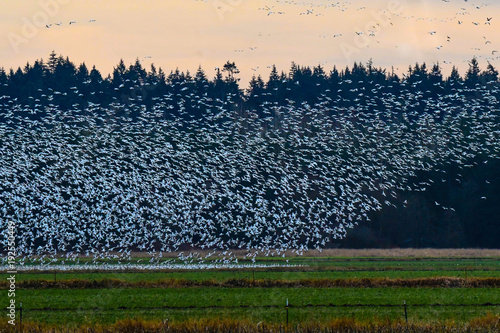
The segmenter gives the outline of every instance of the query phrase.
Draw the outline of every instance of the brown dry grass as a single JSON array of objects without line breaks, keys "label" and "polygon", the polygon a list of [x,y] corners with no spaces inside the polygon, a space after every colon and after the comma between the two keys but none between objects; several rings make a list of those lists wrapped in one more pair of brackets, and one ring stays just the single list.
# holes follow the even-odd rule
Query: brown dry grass
[{"label": "brown dry grass", "polygon": [[[301,253],[300,255],[290,250],[283,252],[284,251],[269,250],[269,257],[278,257],[284,254],[289,258],[300,257],[305,257],[309,258],[314,257],[322,258],[326,257],[341,258],[360,258],[364,257],[375,258],[500,258],[500,249],[442,249],[428,248],[420,249],[404,248],[382,249],[340,249],[335,249],[311,250]],[[167,259],[178,258],[180,253],[187,255],[191,253],[196,254],[199,258],[203,258],[210,254],[210,259],[216,259],[234,257],[241,259],[247,258],[255,253],[260,257],[265,257],[268,251],[248,250],[234,250],[226,251],[193,249],[191,250],[162,253],[162,258]],[[147,252],[133,252],[129,255],[134,259],[148,259],[152,256]],[[92,259],[92,256],[88,256],[80,255],[79,258],[85,259]],[[108,253],[111,255],[120,255],[120,253]],[[41,256],[30,256],[30,258],[38,258]],[[64,254],[60,258],[65,259]]]},{"label": "brown dry grass", "polygon": [[[442,249],[426,248],[422,249],[402,248],[395,248],[393,249],[325,249],[321,251],[315,250],[310,250],[300,255],[303,257],[345,257],[349,258],[362,257],[377,257],[384,258],[388,257],[407,258],[483,258],[500,257],[500,249]],[[239,258],[244,258],[246,255],[255,253],[257,250],[232,250],[232,254]],[[137,258],[148,257],[148,254],[143,252],[136,252],[131,254],[133,258]],[[163,254],[164,258],[177,258],[180,252],[172,252]],[[202,257],[214,251],[207,250],[192,250]],[[285,251],[286,257],[295,257],[300,256],[290,251]],[[211,257],[218,258],[223,257],[222,251],[218,251]],[[258,252],[259,256],[264,256],[265,252]],[[183,251],[184,254],[188,254],[190,251]]]},{"label": "brown dry grass", "polygon": [[[323,288],[348,287],[361,288],[402,287],[463,288],[500,288],[500,278],[468,278],[468,279],[453,277],[433,277],[431,278],[397,279],[379,278],[319,279],[284,280],[268,279],[255,280],[249,279],[207,280],[198,281],[181,279],[167,279],[152,281],[128,281],[116,279],[111,279],[89,280],[79,279],[63,280],[55,282],[51,280],[33,280],[21,281],[17,283],[18,287],[24,289],[89,289],[112,288],[169,288],[202,287],[247,288],[257,287],[258,288],[298,288],[302,287]],[[7,282],[3,280],[0,284],[0,289],[7,289]]]},{"label": "brown dry grass", "polygon": [[[375,320],[368,322],[361,322],[351,318],[339,318],[323,324],[319,323],[304,323],[291,325],[260,323],[255,323],[244,321],[211,319],[207,320],[191,321],[175,323],[151,321],[146,321],[135,319],[122,320],[110,325],[98,325],[88,326],[84,325],[77,328],[60,327],[36,323],[24,323],[22,332],[39,333],[45,332],[62,333],[72,332],[77,333],[131,333],[148,332],[152,333],[161,332],[180,332],[184,333],[211,332],[223,333],[236,332],[241,333],[245,332],[298,333],[342,332],[359,333],[380,332],[378,333],[401,332],[426,333],[444,333],[449,332],[462,333],[497,332],[500,328],[500,316],[490,314],[485,317],[477,318],[466,324],[456,324],[452,322],[435,324],[417,323],[411,323],[407,324],[401,321]],[[0,332],[10,333],[21,332],[20,328],[9,325],[4,319],[0,324]]]},{"label": "brown dry grass", "polygon": [[309,251],[303,255],[307,257],[312,257],[316,256],[321,257],[395,257],[420,258],[481,258],[500,257],[500,249],[435,249],[431,248],[421,249],[395,248],[397,249],[330,249],[324,250],[320,253],[317,251]]}]

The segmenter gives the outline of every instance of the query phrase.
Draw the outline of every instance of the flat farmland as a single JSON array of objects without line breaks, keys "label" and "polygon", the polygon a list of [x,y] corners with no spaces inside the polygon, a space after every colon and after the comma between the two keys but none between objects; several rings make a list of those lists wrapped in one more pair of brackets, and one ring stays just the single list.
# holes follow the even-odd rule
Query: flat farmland
[{"label": "flat farmland", "polygon": [[[264,323],[268,325],[286,325],[288,312],[288,325],[328,324],[333,320],[350,320],[357,324],[378,322],[397,323],[406,322],[403,302],[407,305],[408,325],[452,325],[456,330],[470,328],[471,323],[498,317],[500,310],[500,259],[494,255],[467,257],[448,256],[444,257],[428,256],[371,256],[360,257],[350,256],[301,256],[281,258],[256,257],[258,267],[207,269],[194,269],[130,270],[72,270],[63,265],[60,270],[50,271],[28,270],[17,274],[18,289],[16,299],[23,303],[23,319],[27,325],[41,325],[76,330],[86,325],[112,327],[130,319],[146,323],[170,323],[178,325],[185,323],[227,320],[233,323]],[[1,273],[0,278],[4,281],[8,275]],[[3,297],[1,307],[7,306]],[[238,261],[245,263],[243,257]]]},{"label": "flat farmland", "polygon": [[474,318],[498,311],[500,304],[500,294],[497,289],[489,288],[160,288],[149,289],[139,288],[115,288],[113,289],[87,289],[67,290],[61,289],[23,290],[19,292],[19,299],[23,299],[25,319],[56,324],[69,323],[79,324],[89,322],[112,323],[119,319],[136,318],[151,320],[164,320],[185,321],[191,319],[219,318],[264,321],[272,323],[284,323],[286,319],[286,300],[289,300],[289,319],[295,323],[314,321],[324,322],[337,317],[354,317],[361,320],[373,318],[394,320],[404,318],[403,300],[407,302],[411,322],[437,322],[452,321],[466,322]]}]

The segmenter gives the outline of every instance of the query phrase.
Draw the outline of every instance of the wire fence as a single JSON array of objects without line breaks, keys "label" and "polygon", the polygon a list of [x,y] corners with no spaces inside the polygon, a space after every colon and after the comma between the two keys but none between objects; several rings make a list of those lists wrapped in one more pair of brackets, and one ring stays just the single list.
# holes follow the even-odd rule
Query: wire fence
[{"label": "wire fence", "polygon": [[23,322],[23,318],[30,318],[32,313],[34,315],[41,313],[55,314],[56,313],[67,313],[71,314],[82,313],[97,313],[101,317],[105,317],[104,313],[113,313],[125,311],[135,311],[139,313],[154,311],[166,311],[170,312],[183,311],[197,311],[218,310],[222,312],[230,310],[245,310],[251,312],[254,310],[283,310],[282,314],[287,326],[290,320],[289,315],[292,310],[311,310],[323,308],[326,309],[347,309],[363,308],[378,309],[394,309],[395,313],[402,318],[408,323],[409,313],[412,313],[411,309],[424,308],[457,308],[462,310],[474,308],[492,308],[496,310],[500,307],[500,303],[457,304],[442,304],[438,303],[430,304],[409,304],[405,301],[397,304],[314,304],[296,305],[289,303],[287,298],[285,305],[270,304],[264,305],[211,305],[197,306],[193,305],[189,306],[155,306],[133,307],[121,306],[114,308],[101,308],[97,307],[89,308],[54,308],[50,307],[38,308],[31,308],[21,307],[16,308],[20,316],[18,322],[22,328]]},{"label": "wire fence", "polygon": [[[193,305],[187,306],[177,306],[131,307],[121,306],[114,308],[108,308],[104,309],[98,308],[53,308],[49,307],[39,308],[23,308],[24,313],[29,312],[55,312],[90,311],[96,311],[103,310],[108,311],[139,310],[179,310],[198,309],[200,310],[213,309],[277,309],[287,307],[283,305],[270,304],[264,305],[245,305],[211,305],[197,306]],[[288,304],[289,309],[326,308],[405,308],[418,308],[427,307],[431,308],[450,307],[464,308],[473,307],[500,307],[500,303],[495,303],[485,302],[487,303],[469,304],[441,304],[437,303],[431,304],[408,304],[404,303],[398,304],[314,304],[298,305]],[[20,311],[20,308],[15,309]]]}]

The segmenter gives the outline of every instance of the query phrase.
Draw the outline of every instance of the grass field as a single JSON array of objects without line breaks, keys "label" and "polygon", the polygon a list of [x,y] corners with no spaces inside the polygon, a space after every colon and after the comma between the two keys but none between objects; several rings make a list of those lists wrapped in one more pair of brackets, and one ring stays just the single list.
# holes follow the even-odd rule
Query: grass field
[{"label": "grass field", "polygon": [[381,318],[399,319],[403,316],[403,300],[409,304],[410,320],[430,322],[452,320],[464,322],[476,317],[497,311],[500,305],[500,294],[495,289],[485,288],[474,289],[470,288],[319,288],[198,288],[167,289],[93,289],[71,290],[50,289],[40,290],[20,290],[18,297],[23,300],[25,319],[54,323],[74,322],[81,323],[86,321],[111,323],[117,320],[132,317],[147,319],[161,319],[182,320],[221,317],[235,319],[248,319],[271,322],[284,322],[286,300],[289,300],[290,319],[296,322],[309,321],[324,321],[337,317],[354,316],[358,319]]},{"label": "grass field", "polygon": [[[357,323],[377,321],[394,324],[404,320],[403,300],[407,303],[408,320],[410,325],[441,325],[445,323],[453,323],[451,330],[466,327],[479,318],[487,318],[494,326],[500,312],[500,290],[497,283],[492,287],[471,284],[464,287],[459,284],[430,287],[423,287],[410,284],[406,287],[370,287],[370,281],[381,279],[405,283],[419,278],[423,281],[440,277],[458,278],[462,281],[487,278],[497,281],[500,277],[500,258],[490,254],[481,257],[476,251],[473,256],[417,256],[368,256],[290,257],[288,263],[295,266],[264,268],[193,270],[129,271],[59,271],[55,272],[39,271],[21,272],[17,274],[18,284],[29,283],[39,287],[19,288],[16,292],[16,302],[23,302],[23,317],[25,322],[76,329],[88,325],[112,325],[131,318],[159,323],[180,323],[211,320],[231,320],[237,323],[265,323],[271,325],[280,325],[286,322],[286,301],[289,301],[288,314],[290,326],[309,323],[329,323],[333,320],[349,319]],[[93,282],[110,280],[128,282],[116,288],[115,284],[98,288],[79,288],[67,283],[82,281]],[[312,288],[302,282],[326,281],[355,281],[346,287]],[[198,287],[189,287],[189,283],[179,285],[174,288],[161,286],[152,288],[146,282],[165,281],[198,281]],[[218,287],[215,282],[255,281],[255,285]],[[263,257],[257,261],[285,263],[285,259]],[[60,288],[55,288],[49,284],[37,283],[56,279]],[[2,296],[0,306],[5,309],[8,299]],[[6,273],[0,273],[1,282],[6,280]],[[144,283],[145,287],[138,288],[136,283]],[[280,283],[289,284],[283,287],[277,287]],[[492,331],[489,325],[484,331]]]}]

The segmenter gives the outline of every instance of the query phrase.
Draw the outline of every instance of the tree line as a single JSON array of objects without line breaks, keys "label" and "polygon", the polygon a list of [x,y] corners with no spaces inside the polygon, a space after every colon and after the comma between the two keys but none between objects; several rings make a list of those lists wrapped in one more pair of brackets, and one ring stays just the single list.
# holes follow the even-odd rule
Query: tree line
[{"label": "tree line", "polygon": [[[84,63],[77,65],[65,57],[52,52],[47,61],[41,59],[16,70],[0,68],[0,103],[21,105],[38,110],[48,105],[55,105],[63,109],[79,107],[84,108],[91,103],[107,106],[113,103],[144,105],[149,108],[160,97],[175,105],[182,99],[187,110],[196,116],[202,116],[204,109],[199,100],[205,98],[222,102],[229,106],[261,112],[264,105],[287,105],[291,103],[322,103],[334,107],[356,106],[368,102],[375,102],[374,108],[383,108],[385,95],[391,94],[396,96],[406,93],[421,95],[423,100],[458,93],[469,99],[479,99],[483,96],[477,92],[487,90],[496,95],[499,82],[498,71],[491,63],[482,71],[476,58],[470,60],[468,69],[463,78],[454,65],[449,76],[445,77],[438,62],[429,68],[425,63],[409,66],[407,73],[400,75],[385,69],[374,67],[370,60],[367,64],[355,63],[340,70],[335,67],[328,72],[320,65],[314,67],[302,66],[292,63],[288,72],[280,71],[273,65],[266,81],[260,76],[253,76],[246,89],[241,87],[238,76],[240,72],[235,63],[228,61],[220,68],[216,68],[214,77],[210,78],[200,66],[194,74],[176,69],[168,73],[152,64],[147,71],[138,59],[127,67],[122,59],[109,75],[105,76],[94,66],[90,68]],[[464,100],[458,99],[453,103],[460,104]],[[420,105],[420,110],[424,107],[425,102]]]}]

